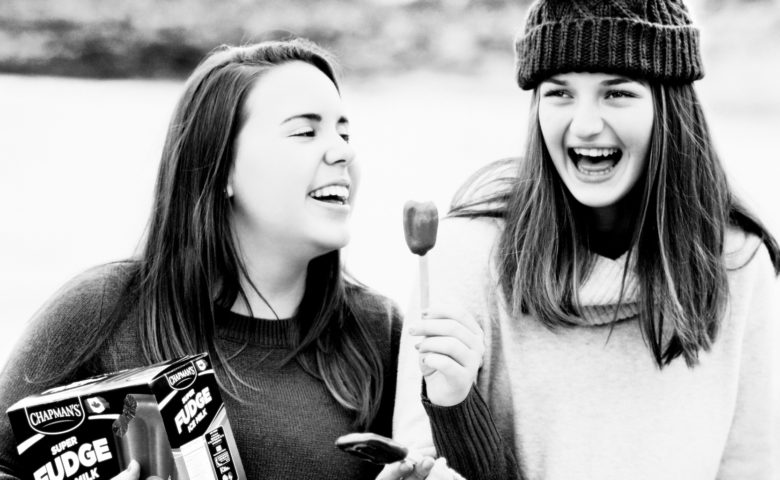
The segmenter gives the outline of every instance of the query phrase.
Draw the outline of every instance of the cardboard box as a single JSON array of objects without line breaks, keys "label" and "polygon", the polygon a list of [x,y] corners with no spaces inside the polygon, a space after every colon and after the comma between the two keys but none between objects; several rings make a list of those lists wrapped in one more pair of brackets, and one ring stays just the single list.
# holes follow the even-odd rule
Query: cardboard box
[{"label": "cardboard box", "polygon": [[155,365],[94,377],[28,397],[12,405],[7,412],[17,443],[22,462],[28,469],[29,478],[35,480],[79,480],[110,479],[126,468],[132,458],[141,464],[141,480],[154,475],[164,480],[247,480],[245,475],[211,364],[207,354],[199,354]]}]

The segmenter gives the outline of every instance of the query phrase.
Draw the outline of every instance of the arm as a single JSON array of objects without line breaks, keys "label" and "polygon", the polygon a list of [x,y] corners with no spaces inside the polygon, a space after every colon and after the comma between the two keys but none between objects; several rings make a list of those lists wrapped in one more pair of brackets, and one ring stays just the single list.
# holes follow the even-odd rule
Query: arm
[{"label": "arm", "polygon": [[[446,219],[441,225],[437,247],[430,253],[431,305],[429,319],[420,320],[419,303],[414,299],[404,324],[399,363],[398,390],[394,434],[396,439],[415,448],[426,448],[447,458],[451,466],[469,478],[518,478],[511,439],[502,439],[493,421],[489,399],[480,393],[490,389],[491,355],[483,355],[483,345],[491,346],[498,340],[491,337],[500,333],[492,324],[485,295],[495,295],[489,264],[497,225],[491,221],[459,219]],[[419,342],[424,357],[437,350],[452,360],[448,375],[431,374],[431,366],[421,365],[426,374],[427,394],[419,395],[423,376],[418,365],[418,356],[415,347]],[[444,331],[427,331],[439,320],[445,320]],[[474,365],[469,357],[474,353],[485,363]],[[413,325],[418,331],[423,337],[411,336],[409,332]],[[456,337],[462,345],[452,341],[442,342],[442,337]],[[481,390],[472,387],[475,379]],[[448,360],[440,357],[440,363]]]},{"label": "arm", "polygon": [[436,309],[431,308],[426,318],[410,329],[415,335],[423,335],[416,347],[420,353],[420,363],[424,378],[422,400],[432,428],[434,444],[439,455],[448,458],[452,467],[468,479],[509,479],[520,478],[511,444],[504,442],[496,426],[489,408],[476,386],[478,372],[485,352],[483,333],[480,326],[467,312],[454,308],[445,309],[440,307]]},{"label": "arm", "polygon": [[431,403],[427,396],[423,395],[423,404],[429,416],[433,430],[434,443],[438,452],[445,457],[450,459],[450,466],[470,480],[483,479],[522,479],[513,451],[506,445],[496,428],[490,411],[475,386],[463,402],[450,407],[440,407]]},{"label": "arm", "polygon": [[745,269],[745,275],[740,275],[732,288],[740,288],[736,295],[746,295],[747,311],[742,342],[738,391],[732,424],[717,476],[717,480],[734,480],[748,478],[759,480],[776,479],[780,471],[780,358],[780,283],[774,273],[766,250],[762,245]]}]

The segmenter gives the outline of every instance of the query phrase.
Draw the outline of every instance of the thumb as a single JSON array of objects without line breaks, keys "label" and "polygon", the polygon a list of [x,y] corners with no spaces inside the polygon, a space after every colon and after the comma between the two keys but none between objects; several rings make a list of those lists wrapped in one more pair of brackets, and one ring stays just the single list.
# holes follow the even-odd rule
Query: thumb
[{"label": "thumb", "polygon": [[399,480],[404,478],[414,470],[414,463],[407,460],[400,461],[385,465],[385,466],[375,480]]},{"label": "thumb", "polygon": [[415,465],[413,474],[405,478],[408,480],[426,480],[434,467],[435,463],[434,459],[426,456],[420,462]]}]

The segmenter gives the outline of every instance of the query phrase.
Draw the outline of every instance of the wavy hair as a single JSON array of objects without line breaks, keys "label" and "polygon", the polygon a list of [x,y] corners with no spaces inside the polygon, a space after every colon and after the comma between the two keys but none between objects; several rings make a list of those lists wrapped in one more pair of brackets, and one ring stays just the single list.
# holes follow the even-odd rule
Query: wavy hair
[{"label": "wavy hair", "polygon": [[[689,366],[697,364],[699,352],[710,348],[717,335],[728,294],[727,273],[724,257],[725,228],[733,226],[758,236],[767,247],[776,272],[780,272],[780,251],[777,242],[757,218],[741,205],[729,188],[724,170],[712,144],[708,127],[692,84],[670,85],[655,83],[651,85],[655,112],[646,170],[631,193],[635,219],[623,279],[633,259],[640,288],[640,327],[657,365],[661,368],[682,355]],[[545,145],[538,119],[539,90],[533,96],[525,156],[521,161],[505,160],[478,171],[455,196],[449,215],[456,217],[498,217],[505,221],[498,243],[499,286],[511,312],[532,314],[550,328],[572,325],[580,310],[576,293],[590,272],[594,256],[588,247],[588,227],[583,220],[583,208],[568,191],[556,171]],[[508,165],[514,166],[514,171],[507,174]]]}]

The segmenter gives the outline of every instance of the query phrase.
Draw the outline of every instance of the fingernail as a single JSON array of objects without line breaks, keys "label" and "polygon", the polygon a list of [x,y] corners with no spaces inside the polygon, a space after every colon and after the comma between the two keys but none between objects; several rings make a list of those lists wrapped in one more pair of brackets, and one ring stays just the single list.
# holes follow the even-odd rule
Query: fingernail
[{"label": "fingernail", "polygon": [[416,349],[419,350],[420,348],[420,346],[421,342],[414,345],[415,350]]},{"label": "fingernail", "polygon": [[417,333],[417,329],[413,327],[412,326],[409,330],[409,334],[414,335],[418,334]]},{"label": "fingernail", "polygon": [[407,475],[405,474],[411,473],[414,469],[414,463],[407,459],[404,459],[401,464],[399,468],[402,474]]},{"label": "fingernail", "polygon": [[429,314],[428,310],[423,310],[421,315],[423,319],[424,318],[426,318],[430,315]]}]

